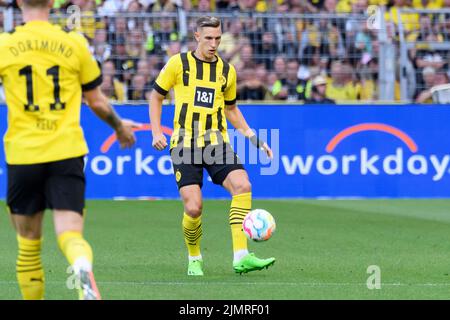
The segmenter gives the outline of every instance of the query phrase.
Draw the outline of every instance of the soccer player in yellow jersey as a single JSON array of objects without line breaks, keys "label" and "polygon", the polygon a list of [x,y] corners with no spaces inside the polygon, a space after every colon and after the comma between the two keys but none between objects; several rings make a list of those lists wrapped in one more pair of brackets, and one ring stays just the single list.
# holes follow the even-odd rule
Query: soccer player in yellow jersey
[{"label": "soccer player in yellow jersey", "polygon": [[102,79],[99,67],[89,50],[87,41],[81,34],[64,30],[48,22],[49,12],[54,0],[17,0],[22,11],[24,24],[7,33],[0,34],[0,77],[4,85],[8,115],[8,128],[4,138],[8,182],[7,203],[13,225],[16,229],[19,250],[16,269],[18,282],[23,298],[40,300],[44,298],[44,273],[41,262],[42,222],[45,209],[52,209],[59,246],[69,262],[79,280],[79,298],[88,300],[101,299],[92,272],[93,255],[90,244],[82,237],[85,183],[83,156],[87,154],[88,150],[80,123],[80,112],[83,92],[88,104],[95,113],[115,130],[122,147],[130,147],[136,142],[132,129],[134,123],[119,118],[99,89]]},{"label": "soccer player in yellow jersey", "polygon": [[214,17],[203,17],[198,19],[195,35],[198,45],[195,51],[178,54],[170,58],[156,80],[150,99],[150,115],[153,138],[152,146],[158,150],[163,150],[168,144],[162,132],[161,123],[162,104],[165,96],[171,88],[174,88],[175,104],[174,130],[170,142],[170,150],[174,169],[175,177],[184,206],[184,213],[182,223],[189,258],[188,275],[203,275],[203,261],[200,249],[200,242],[202,235],[202,196],[201,191],[203,176],[203,169],[207,170],[214,183],[223,186],[232,196],[229,220],[231,228],[234,256],[233,263],[234,272],[241,273],[267,268],[275,262],[275,258],[261,259],[248,251],[246,238],[242,229],[242,222],[246,214],[251,210],[252,204],[251,185],[246,171],[230,145],[227,130],[227,118],[233,126],[250,139],[254,145],[264,150],[271,159],[273,153],[267,144],[259,139],[249,127],[236,104],[236,69],[217,55],[222,33],[220,20]]}]

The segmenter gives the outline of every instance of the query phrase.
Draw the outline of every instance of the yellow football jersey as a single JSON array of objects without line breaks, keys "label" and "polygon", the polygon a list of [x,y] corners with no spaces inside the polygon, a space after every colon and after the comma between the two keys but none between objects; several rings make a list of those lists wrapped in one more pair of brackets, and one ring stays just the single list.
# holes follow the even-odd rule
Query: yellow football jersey
[{"label": "yellow football jersey", "polygon": [[8,114],[8,129],[4,137],[4,145],[7,164],[30,164],[50,162],[85,155],[88,151],[80,123],[80,113],[82,98],[82,90],[91,90],[100,85],[102,80],[100,68],[90,52],[87,41],[81,34],[64,30],[59,26],[43,21],[32,21],[15,28],[12,32],[0,34],[0,76],[4,84]]},{"label": "yellow football jersey", "polygon": [[170,149],[182,143],[186,147],[203,147],[209,144],[217,144],[221,142],[229,142],[227,131],[227,124],[224,111],[226,105],[236,104],[236,72],[234,67],[219,57],[213,62],[208,62],[198,59],[193,52],[185,52],[171,57],[156,79],[154,89],[162,95],[166,95],[170,89],[174,87],[175,103],[174,130],[171,138]]}]

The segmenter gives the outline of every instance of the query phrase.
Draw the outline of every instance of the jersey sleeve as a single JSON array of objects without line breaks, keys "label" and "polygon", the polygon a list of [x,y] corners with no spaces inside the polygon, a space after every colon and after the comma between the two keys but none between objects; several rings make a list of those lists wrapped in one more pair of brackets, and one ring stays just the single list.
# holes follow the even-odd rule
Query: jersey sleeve
[{"label": "jersey sleeve", "polygon": [[3,54],[5,51],[2,45],[6,41],[8,34],[4,33],[0,33],[0,79],[1,81],[2,73],[3,72],[5,67],[4,66],[4,62],[6,59]]},{"label": "jersey sleeve", "polygon": [[154,89],[159,93],[164,96],[166,96],[169,90],[176,84],[178,71],[180,63],[180,55],[175,55],[169,59],[169,60],[160,72],[154,84]]},{"label": "jersey sleeve", "polygon": [[235,68],[231,65],[230,64],[230,69],[227,84],[227,86],[224,92],[224,95],[225,105],[232,105],[236,103],[236,88],[237,76]]},{"label": "jersey sleeve", "polygon": [[80,74],[79,76],[83,91],[87,91],[92,90],[101,85],[102,81],[102,76],[100,68],[98,63],[92,54],[91,54],[87,40],[81,35],[79,35],[80,49]]}]

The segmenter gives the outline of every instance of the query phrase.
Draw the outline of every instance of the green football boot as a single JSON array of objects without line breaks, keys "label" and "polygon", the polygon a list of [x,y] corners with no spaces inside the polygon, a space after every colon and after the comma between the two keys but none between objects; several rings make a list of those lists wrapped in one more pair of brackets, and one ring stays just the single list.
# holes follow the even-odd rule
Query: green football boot
[{"label": "green football boot", "polygon": [[194,261],[189,261],[188,270],[187,274],[189,275],[196,276],[203,276],[204,274],[202,269],[203,267],[203,261],[201,260],[192,260]]},{"label": "green football boot", "polygon": [[267,269],[267,268],[275,263],[275,258],[260,259],[255,256],[254,253],[249,253],[238,261],[239,262],[233,263],[233,268],[235,272],[240,274],[250,272],[250,271],[261,270],[265,268]]}]

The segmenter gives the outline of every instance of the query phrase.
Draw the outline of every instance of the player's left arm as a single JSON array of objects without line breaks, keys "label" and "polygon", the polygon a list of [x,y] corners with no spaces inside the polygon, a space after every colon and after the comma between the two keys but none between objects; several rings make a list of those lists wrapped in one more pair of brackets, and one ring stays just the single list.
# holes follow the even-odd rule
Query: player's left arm
[{"label": "player's left arm", "polygon": [[263,150],[267,155],[270,159],[273,159],[273,153],[271,149],[266,142],[259,138],[251,129],[245,119],[242,113],[235,103],[231,105],[226,105],[225,110],[225,115],[228,121],[240,132],[246,137],[249,138],[253,145],[259,149]]},{"label": "player's left arm", "polygon": [[271,149],[266,142],[258,138],[258,136],[252,131],[239,108],[236,103],[236,73],[235,68],[231,66],[228,80],[229,84],[226,89],[224,93],[225,103],[225,115],[228,121],[240,132],[246,137],[249,138],[253,145],[262,150],[266,152],[267,156],[271,159],[273,159],[273,153]]}]

